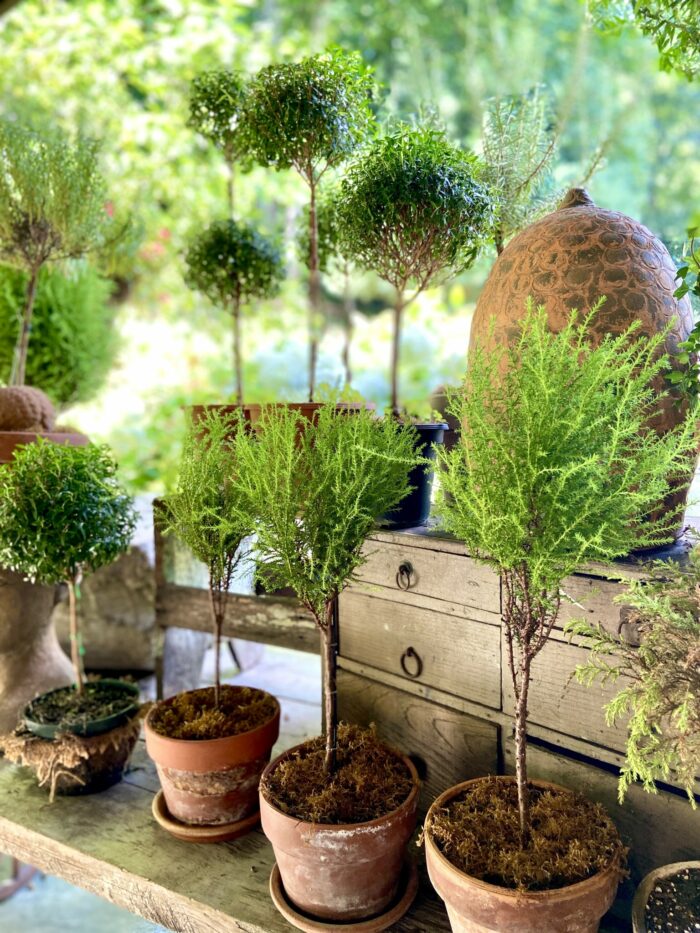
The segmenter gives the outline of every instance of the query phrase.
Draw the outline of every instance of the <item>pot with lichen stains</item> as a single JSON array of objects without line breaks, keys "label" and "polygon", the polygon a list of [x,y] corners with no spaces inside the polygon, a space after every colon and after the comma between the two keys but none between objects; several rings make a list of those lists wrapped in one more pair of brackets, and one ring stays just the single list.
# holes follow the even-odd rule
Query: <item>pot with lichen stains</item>
[{"label": "pot with lichen stains", "polygon": [[401,755],[412,782],[410,793],[400,806],[386,815],[367,822],[344,824],[311,823],[286,814],[271,802],[265,792],[265,779],[286,759],[291,758],[301,745],[280,755],[266,768],[261,782],[260,803],[262,828],[272,845],[286,896],[298,910],[322,921],[342,923],[363,920],[381,915],[396,897],[404,863],[406,848],[416,826],[419,786],[419,778],[413,763]]}]

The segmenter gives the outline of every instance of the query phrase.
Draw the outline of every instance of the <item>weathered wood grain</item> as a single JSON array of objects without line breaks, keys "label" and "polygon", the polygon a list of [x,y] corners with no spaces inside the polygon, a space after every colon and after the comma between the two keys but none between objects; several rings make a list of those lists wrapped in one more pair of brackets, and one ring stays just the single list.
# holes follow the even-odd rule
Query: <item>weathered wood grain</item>
[{"label": "weathered wood grain", "polygon": [[342,719],[367,726],[374,723],[379,735],[414,760],[424,781],[421,794],[421,813],[425,812],[434,799],[449,786],[469,778],[498,772],[499,730],[497,726],[346,671],[340,670],[339,675],[339,711]]},{"label": "weathered wood grain", "polygon": [[[423,666],[419,677],[408,678],[492,707],[500,707],[501,698],[500,643],[500,629],[495,626],[433,612],[348,590],[342,596],[340,602],[340,655],[362,663],[366,663],[399,676],[405,674],[400,661],[409,648],[413,648]],[[417,660],[405,658],[405,664],[411,674],[418,670]]]}]

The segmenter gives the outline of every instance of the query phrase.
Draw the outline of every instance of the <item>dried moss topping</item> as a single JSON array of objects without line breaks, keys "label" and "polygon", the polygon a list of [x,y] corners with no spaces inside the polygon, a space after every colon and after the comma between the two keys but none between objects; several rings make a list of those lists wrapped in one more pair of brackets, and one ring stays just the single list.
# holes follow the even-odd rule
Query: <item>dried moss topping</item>
[{"label": "dried moss topping", "polygon": [[302,744],[292,757],[283,760],[260,786],[267,800],[283,812],[303,821],[327,824],[361,823],[381,817],[398,808],[408,797],[413,786],[412,777],[399,753],[380,742],[374,732],[341,722],[338,733],[337,771],[329,781],[324,769],[325,746],[324,737],[317,737]]},{"label": "dried moss topping", "polygon": [[99,681],[86,682],[82,693],[78,693],[73,686],[64,688],[41,695],[32,702],[29,711],[30,718],[36,723],[63,726],[76,726],[105,719],[138,705],[140,699],[124,687]]},{"label": "dried moss topping", "polygon": [[432,840],[453,865],[470,876],[503,887],[525,891],[556,889],[585,880],[615,862],[622,869],[625,852],[615,825],[602,807],[578,793],[543,790],[530,784],[532,832],[529,846],[521,850],[516,783],[486,778],[470,787],[433,816],[428,827]]},{"label": "dried moss topping", "polygon": [[150,720],[150,725],[158,734],[177,739],[202,740],[228,737],[244,733],[263,725],[275,715],[277,703],[270,694],[254,688],[222,685],[218,709],[215,704],[215,688],[206,688],[177,695],[170,701],[155,708]]}]

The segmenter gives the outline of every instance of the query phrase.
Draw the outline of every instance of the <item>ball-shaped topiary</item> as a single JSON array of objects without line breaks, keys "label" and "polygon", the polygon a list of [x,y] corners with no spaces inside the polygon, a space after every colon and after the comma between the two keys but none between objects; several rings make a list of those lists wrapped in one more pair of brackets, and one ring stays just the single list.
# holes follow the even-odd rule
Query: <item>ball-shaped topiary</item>
[{"label": "ball-shaped topiary", "polygon": [[448,141],[443,133],[430,126],[415,127],[398,125],[371,145],[349,168],[341,183],[339,210],[340,249],[362,267],[375,271],[396,289],[391,376],[391,401],[394,411],[398,411],[398,389],[397,380],[401,319],[403,310],[421,291],[465,269],[472,263],[491,230],[494,212],[493,201],[488,189],[480,179],[482,167],[476,157],[462,151]]},{"label": "ball-shaped topiary", "polygon": [[83,649],[78,621],[76,601],[82,576],[110,563],[129,546],[136,523],[131,499],[117,480],[115,463],[108,449],[92,445],[81,447],[55,444],[41,438],[18,449],[11,464],[0,465],[0,563],[38,583],[47,584],[66,583],[69,591],[72,657],[78,690],[83,689]]},{"label": "ball-shaped topiary", "polygon": [[233,321],[233,354],[237,404],[243,403],[243,386],[241,352],[240,313],[242,304],[252,300],[271,297],[277,292],[283,273],[283,267],[279,251],[273,243],[264,237],[248,224],[226,220],[213,223],[193,240],[187,252],[185,280],[189,287],[206,295],[214,304],[231,312]]}]

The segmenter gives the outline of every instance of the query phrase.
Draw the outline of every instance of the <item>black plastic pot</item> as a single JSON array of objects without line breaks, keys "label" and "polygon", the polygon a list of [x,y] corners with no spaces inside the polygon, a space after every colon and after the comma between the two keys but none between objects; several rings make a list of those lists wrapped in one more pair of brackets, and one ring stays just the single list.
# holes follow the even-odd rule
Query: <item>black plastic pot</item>
[{"label": "black plastic pot", "polygon": [[434,475],[434,469],[432,465],[436,457],[436,446],[443,443],[445,432],[448,428],[447,422],[413,424],[418,435],[417,450],[432,463],[416,467],[410,474],[409,481],[414,490],[392,510],[381,517],[380,525],[394,529],[401,529],[424,526],[430,514],[432,488]]},{"label": "black plastic pot", "polygon": [[135,715],[139,708],[139,690],[138,685],[115,679],[106,678],[91,684],[93,688],[99,685],[122,688],[126,697],[133,698],[133,702],[120,711],[99,720],[86,720],[71,724],[61,723],[45,723],[36,721],[33,717],[33,704],[43,697],[63,691],[75,689],[72,687],[64,687],[42,694],[26,707],[22,718],[27,729],[36,735],[46,739],[54,739],[58,733],[69,733],[80,736],[87,737],[97,736],[123,725]]}]

